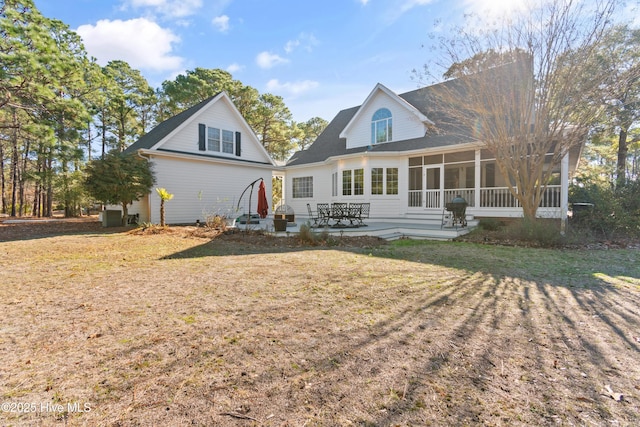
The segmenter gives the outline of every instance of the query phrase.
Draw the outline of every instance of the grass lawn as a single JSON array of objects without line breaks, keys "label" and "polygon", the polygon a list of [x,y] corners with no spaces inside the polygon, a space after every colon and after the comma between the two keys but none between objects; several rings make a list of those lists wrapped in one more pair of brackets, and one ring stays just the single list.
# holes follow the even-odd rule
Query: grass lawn
[{"label": "grass lawn", "polygon": [[249,237],[202,239],[178,233],[145,235],[97,230],[74,234],[33,236],[0,242],[0,425],[290,426],[541,425],[640,426],[640,250],[607,250],[551,250],[455,243],[404,240],[380,245],[305,247]]}]

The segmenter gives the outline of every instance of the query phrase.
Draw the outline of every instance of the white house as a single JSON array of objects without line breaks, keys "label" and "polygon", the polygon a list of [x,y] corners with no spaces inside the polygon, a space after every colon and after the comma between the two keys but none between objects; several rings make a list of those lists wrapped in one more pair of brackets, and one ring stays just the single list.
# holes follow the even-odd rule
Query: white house
[{"label": "white house", "polygon": [[[157,187],[164,187],[176,197],[165,205],[168,223],[193,223],[219,211],[229,211],[240,202],[241,213],[257,212],[257,187],[249,210],[248,196],[239,201],[240,196],[250,183],[263,178],[271,208],[271,175],[284,176],[284,201],[299,216],[307,216],[307,204],[341,202],[370,203],[370,219],[438,218],[446,204],[459,194],[468,202],[467,214],[477,217],[522,217],[522,210],[498,170],[494,156],[474,134],[473,126],[461,126],[437,106],[435,91],[457,83],[453,80],[398,95],[381,84],[376,85],[361,105],[340,111],[314,143],[306,150],[295,153],[284,166],[276,165],[227,95],[221,93],[163,122],[126,150],[147,158],[153,164],[157,179]],[[568,198],[568,179],[578,164],[580,148],[566,156],[555,172],[555,181],[548,186],[537,214],[551,218],[565,218]],[[147,197],[133,205],[129,213],[139,213],[141,221],[159,222],[159,198],[153,190]]]},{"label": "white house", "polygon": [[[446,204],[457,195],[464,197],[468,203],[467,213],[479,217],[521,217],[522,211],[517,200],[510,194],[507,184],[497,168],[495,158],[474,135],[472,127],[456,124],[442,111],[438,110],[434,91],[443,85],[456,84],[454,80],[398,95],[381,84],[376,85],[361,105],[340,111],[314,143],[306,150],[295,153],[287,163],[285,193],[286,203],[297,212],[307,212],[307,204],[342,202],[370,203],[370,218],[389,219],[430,217],[438,218]],[[557,181],[548,186],[542,203],[537,215],[552,218],[566,217],[568,178],[577,165],[581,152],[577,149],[566,157],[556,172]]]},{"label": "white house", "polygon": [[[156,178],[156,187],[164,188],[175,197],[165,204],[167,223],[194,223],[198,220],[202,222],[209,216],[219,213],[235,216],[257,213],[258,185],[253,189],[250,207],[249,202],[250,190],[240,199],[243,192],[254,181],[263,179],[270,208],[272,189],[272,173],[276,165],[226,93],[222,92],[188,109],[161,123],[129,147],[126,151],[142,156],[152,163]],[[158,223],[160,212],[160,197],[153,191],[144,198],[134,203],[128,214],[139,214],[139,221]]]}]

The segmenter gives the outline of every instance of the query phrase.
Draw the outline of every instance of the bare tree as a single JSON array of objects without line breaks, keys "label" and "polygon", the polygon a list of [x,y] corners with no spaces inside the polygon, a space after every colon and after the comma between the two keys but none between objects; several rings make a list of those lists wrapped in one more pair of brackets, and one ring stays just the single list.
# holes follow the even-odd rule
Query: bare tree
[{"label": "bare tree", "polygon": [[[442,40],[442,45],[451,65],[445,77],[459,77],[454,81],[437,86],[438,100],[455,122],[462,124],[461,132],[474,137],[496,155],[496,163],[514,197],[519,201],[526,219],[534,220],[546,187],[564,156],[584,143],[587,134],[602,107],[597,94],[604,76],[587,66],[596,52],[597,42],[609,28],[616,0],[605,0],[594,5],[572,0],[552,0],[541,2],[527,11],[498,27],[484,31],[460,30],[453,39]],[[580,75],[580,85],[574,84]]]}]

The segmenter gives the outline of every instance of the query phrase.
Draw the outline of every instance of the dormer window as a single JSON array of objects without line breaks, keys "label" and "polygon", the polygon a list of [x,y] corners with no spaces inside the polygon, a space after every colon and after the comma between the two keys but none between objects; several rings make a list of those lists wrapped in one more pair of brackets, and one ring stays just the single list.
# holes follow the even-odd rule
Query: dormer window
[{"label": "dormer window", "polygon": [[375,144],[389,142],[392,140],[392,113],[386,108],[380,108],[372,115],[371,130],[371,145]]}]

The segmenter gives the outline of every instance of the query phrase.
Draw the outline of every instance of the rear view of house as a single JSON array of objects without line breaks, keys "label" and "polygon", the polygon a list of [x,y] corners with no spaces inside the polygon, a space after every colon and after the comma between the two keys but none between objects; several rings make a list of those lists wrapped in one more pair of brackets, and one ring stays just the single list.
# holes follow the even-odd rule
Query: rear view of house
[{"label": "rear view of house", "polygon": [[[457,82],[453,80],[398,95],[381,84],[376,85],[362,105],[340,111],[326,129],[308,149],[297,153],[288,161],[286,168],[286,202],[299,212],[305,211],[306,203],[329,202],[370,202],[370,218],[439,218],[445,206],[457,196],[463,197],[468,204],[467,213],[477,217],[519,217],[523,214],[517,199],[510,192],[508,183],[499,171],[495,156],[476,135],[473,123],[460,123],[445,110],[439,107],[437,92],[451,89]],[[539,216],[561,218],[562,206],[567,194],[567,180],[560,179],[570,175],[577,165],[580,153],[579,149],[573,151],[554,171],[553,182],[549,182],[538,210]]]}]

